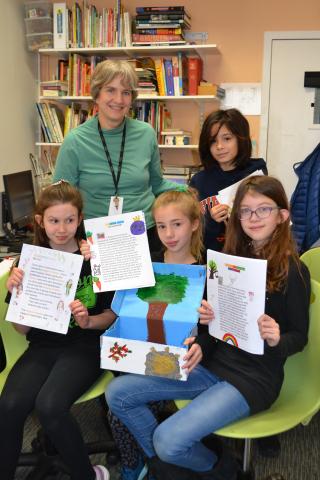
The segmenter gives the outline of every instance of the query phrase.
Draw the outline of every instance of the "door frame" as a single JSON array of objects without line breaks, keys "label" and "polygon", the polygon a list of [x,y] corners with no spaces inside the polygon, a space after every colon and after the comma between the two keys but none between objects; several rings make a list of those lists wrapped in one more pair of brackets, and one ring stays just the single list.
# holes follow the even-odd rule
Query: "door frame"
[{"label": "door frame", "polygon": [[259,155],[267,161],[268,130],[269,122],[270,87],[272,58],[272,44],[274,40],[299,40],[320,39],[320,31],[269,31],[264,33],[264,43],[263,66],[261,102],[260,134],[259,141]]}]

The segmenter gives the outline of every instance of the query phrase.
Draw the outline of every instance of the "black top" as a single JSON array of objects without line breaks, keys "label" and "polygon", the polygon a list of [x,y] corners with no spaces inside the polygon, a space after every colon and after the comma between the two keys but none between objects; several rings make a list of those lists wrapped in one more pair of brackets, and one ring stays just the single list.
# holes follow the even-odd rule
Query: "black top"
[{"label": "black top", "polygon": [[219,223],[213,220],[208,210],[213,207],[212,197],[217,195],[219,191],[243,179],[255,171],[260,169],[267,175],[267,169],[265,161],[260,158],[256,159],[250,159],[247,165],[243,168],[236,167],[235,169],[228,171],[223,171],[218,163],[214,162],[212,166],[209,170],[203,170],[195,174],[191,179],[190,186],[197,189],[199,196],[202,211],[205,216],[204,244],[206,249],[221,251],[223,247],[225,235],[225,226],[224,222]]},{"label": "black top", "polygon": [[310,290],[310,275],[306,266],[302,263],[300,264],[301,274],[295,263],[290,261],[289,272],[286,286],[279,292],[267,293],[266,298],[265,313],[274,318],[280,327],[281,336],[279,344],[275,347],[269,347],[265,341],[264,355],[255,355],[239,349],[225,342],[217,340],[207,333],[199,335],[196,340],[202,347],[204,358],[202,363],[206,368],[235,386],[247,400],[252,414],[270,407],[278,396],[283,382],[283,368],[287,357],[303,349],[308,339]]},{"label": "black top", "polygon": [[[31,345],[54,346],[64,346],[73,343],[82,343],[87,345],[99,343],[99,338],[103,331],[96,329],[81,329],[78,325],[71,314],[71,316],[68,330],[66,335],[36,328],[31,328],[28,332],[26,336]],[[79,299],[87,308],[90,316],[99,314],[110,307],[113,298],[114,292],[108,292],[94,293],[90,262],[84,260],[82,266],[75,296],[75,299]],[[8,295],[6,301],[9,301],[11,295]],[[81,254],[79,250],[73,253]]]}]

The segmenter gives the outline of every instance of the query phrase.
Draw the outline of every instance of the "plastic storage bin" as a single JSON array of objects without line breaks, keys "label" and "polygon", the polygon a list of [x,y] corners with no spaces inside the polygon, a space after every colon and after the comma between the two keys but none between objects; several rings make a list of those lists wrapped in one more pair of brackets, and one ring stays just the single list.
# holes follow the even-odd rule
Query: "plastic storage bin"
[{"label": "plastic storage bin", "polygon": [[33,18],[27,18],[25,19],[26,31],[27,34],[33,34],[40,33],[53,32],[53,21],[52,17],[37,17]]},{"label": "plastic storage bin", "polygon": [[29,1],[25,2],[24,7],[25,5],[25,16],[26,18],[30,18],[43,17],[52,16],[53,10],[53,6],[51,2],[50,1],[36,0],[32,0],[34,1]]},{"label": "plastic storage bin", "polygon": [[29,50],[34,51],[38,50],[40,48],[52,48],[53,46],[53,33],[51,32],[44,32],[46,33],[42,33],[28,34],[26,35],[28,47]]}]

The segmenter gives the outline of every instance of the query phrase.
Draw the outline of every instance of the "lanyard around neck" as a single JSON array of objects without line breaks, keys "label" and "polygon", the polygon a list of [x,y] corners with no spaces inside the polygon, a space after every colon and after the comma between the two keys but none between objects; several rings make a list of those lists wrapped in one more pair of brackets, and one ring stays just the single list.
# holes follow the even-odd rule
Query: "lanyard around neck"
[{"label": "lanyard around neck", "polygon": [[126,122],[124,119],[124,124],[122,138],[121,147],[119,157],[119,161],[117,175],[116,177],[111,157],[102,131],[100,123],[98,118],[98,129],[102,144],[103,145],[106,156],[112,176],[115,189],[115,196],[117,196],[118,188],[122,167],[124,152],[125,141],[126,135]]}]

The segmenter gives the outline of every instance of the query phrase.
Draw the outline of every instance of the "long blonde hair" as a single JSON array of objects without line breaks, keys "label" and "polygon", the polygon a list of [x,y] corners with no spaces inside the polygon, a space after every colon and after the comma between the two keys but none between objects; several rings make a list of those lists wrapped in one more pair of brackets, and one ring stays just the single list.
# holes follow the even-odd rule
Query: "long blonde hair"
[{"label": "long blonde hair", "polygon": [[182,213],[188,218],[192,224],[196,221],[198,221],[199,225],[197,229],[192,232],[191,243],[190,247],[192,256],[200,263],[203,261],[203,230],[202,219],[203,217],[201,212],[200,205],[196,191],[189,187],[186,191],[177,191],[173,190],[165,192],[159,195],[154,202],[152,209],[153,217],[158,208],[166,206],[173,203],[177,208],[181,209]]}]

